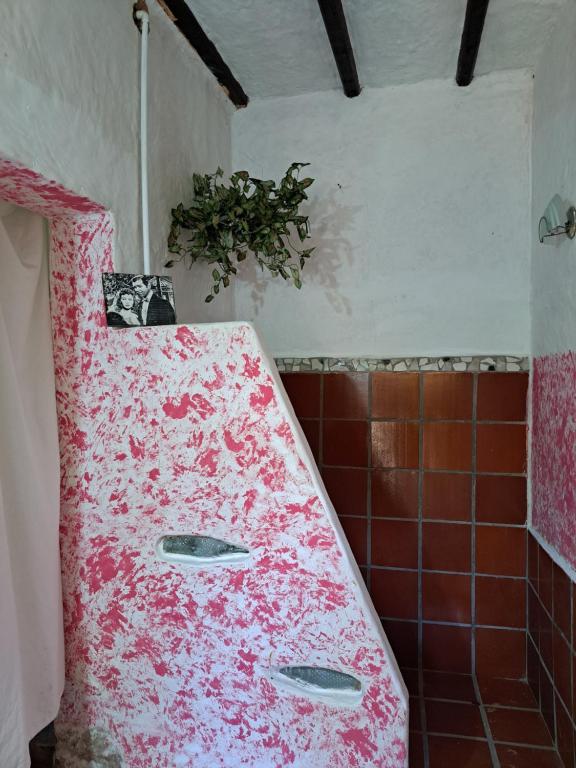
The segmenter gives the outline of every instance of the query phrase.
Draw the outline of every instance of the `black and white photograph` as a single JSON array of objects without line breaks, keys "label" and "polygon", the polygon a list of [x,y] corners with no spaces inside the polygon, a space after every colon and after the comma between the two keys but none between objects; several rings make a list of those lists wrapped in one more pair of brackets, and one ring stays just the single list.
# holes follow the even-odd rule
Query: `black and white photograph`
[{"label": "black and white photograph", "polygon": [[122,328],[140,326],[170,325],[176,323],[174,296],[172,278],[168,276],[161,276],[137,274],[111,273],[104,273],[102,277],[107,323],[109,327]]}]

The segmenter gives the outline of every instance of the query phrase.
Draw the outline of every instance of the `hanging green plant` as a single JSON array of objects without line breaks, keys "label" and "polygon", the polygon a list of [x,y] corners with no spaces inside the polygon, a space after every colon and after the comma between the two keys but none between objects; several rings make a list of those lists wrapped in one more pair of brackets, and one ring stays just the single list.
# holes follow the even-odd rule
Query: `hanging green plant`
[{"label": "hanging green plant", "polygon": [[[273,180],[263,180],[252,177],[245,171],[239,171],[231,175],[229,186],[218,182],[224,172],[219,168],[215,174],[193,174],[194,200],[188,208],[181,203],[171,211],[172,220],[168,243],[168,251],[175,256],[165,263],[168,268],[184,260],[190,268],[195,262],[204,261],[214,265],[212,272],[213,283],[210,294],[204,299],[210,303],[222,288],[229,287],[231,276],[238,274],[236,264],[252,254],[262,269],[291,282],[297,289],[301,288],[301,271],[315,248],[302,246],[309,237],[309,217],[299,213],[299,205],[308,198],[305,190],[314,182],[312,178],[299,179],[299,171],[309,163],[292,163],[278,186]],[[182,230],[190,231],[191,237],[182,243]],[[298,238],[299,246],[293,244],[294,237]]]}]

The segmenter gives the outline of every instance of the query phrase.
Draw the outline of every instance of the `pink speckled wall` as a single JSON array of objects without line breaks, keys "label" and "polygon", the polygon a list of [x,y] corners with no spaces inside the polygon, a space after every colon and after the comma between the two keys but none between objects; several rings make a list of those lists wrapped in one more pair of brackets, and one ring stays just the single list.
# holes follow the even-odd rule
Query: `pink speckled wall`
[{"label": "pink speckled wall", "polygon": [[532,522],[533,529],[572,566],[576,569],[576,351],[535,358],[533,364],[532,403]]},{"label": "pink speckled wall", "polygon": [[[405,768],[407,764],[407,696],[369,600],[274,371],[251,327],[242,323],[116,330],[105,326],[99,273],[112,269],[112,226],[109,214],[11,163],[0,163],[0,195],[52,217],[52,305],[62,472],[62,545],[67,677],[60,724],[102,731],[127,768],[223,767],[274,768]],[[312,664],[342,669],[360,678],[365,688],[358,707],[339,707],[280,692],[269,679],[270,669],[286,664]],[[158,538],[167,533],[205,534],[246,545],[253,552],[248,564],[202,570],[160,561],[154,552]]]}]

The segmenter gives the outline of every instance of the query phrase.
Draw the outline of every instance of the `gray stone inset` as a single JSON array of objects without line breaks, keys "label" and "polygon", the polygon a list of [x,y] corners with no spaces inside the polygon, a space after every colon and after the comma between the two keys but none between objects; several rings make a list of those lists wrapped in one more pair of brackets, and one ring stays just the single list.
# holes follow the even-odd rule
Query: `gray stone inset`
[{"label": "gray stone inset", "polygon": [[529,371],[530,362],[528,357],[508,355],[493,356],[456,356],[434,357],[384,358],[276,358],[275,362],[280,372],[364,372],[387,371],[394,372],[447,371],[466,371],[470,372],[487,371],[506,372]]},{"label": "gray stone inset", "polygon": [[58,738],[56,752],[56,768],[123,768],[123,761],[110,736],[100,729],[75,727],[61,724],[56,721],[56,733]]}]

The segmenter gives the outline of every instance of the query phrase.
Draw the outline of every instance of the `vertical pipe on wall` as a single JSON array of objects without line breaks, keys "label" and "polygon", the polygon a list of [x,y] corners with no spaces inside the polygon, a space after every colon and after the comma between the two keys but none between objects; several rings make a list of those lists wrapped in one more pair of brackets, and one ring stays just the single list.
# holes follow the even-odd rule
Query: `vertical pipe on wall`
[{"label": "vertical pipe on wall", "polygon": [[142,229],[143,263],[143,270],[145,274],[150,274],[151,269],[150,262],[149,228],[148,185],[148,163],[147,130],[148,53],[149,17],[145,2],[137,2],[134,7],[134,18],[141,32],[140,71],[140,166]]}]

